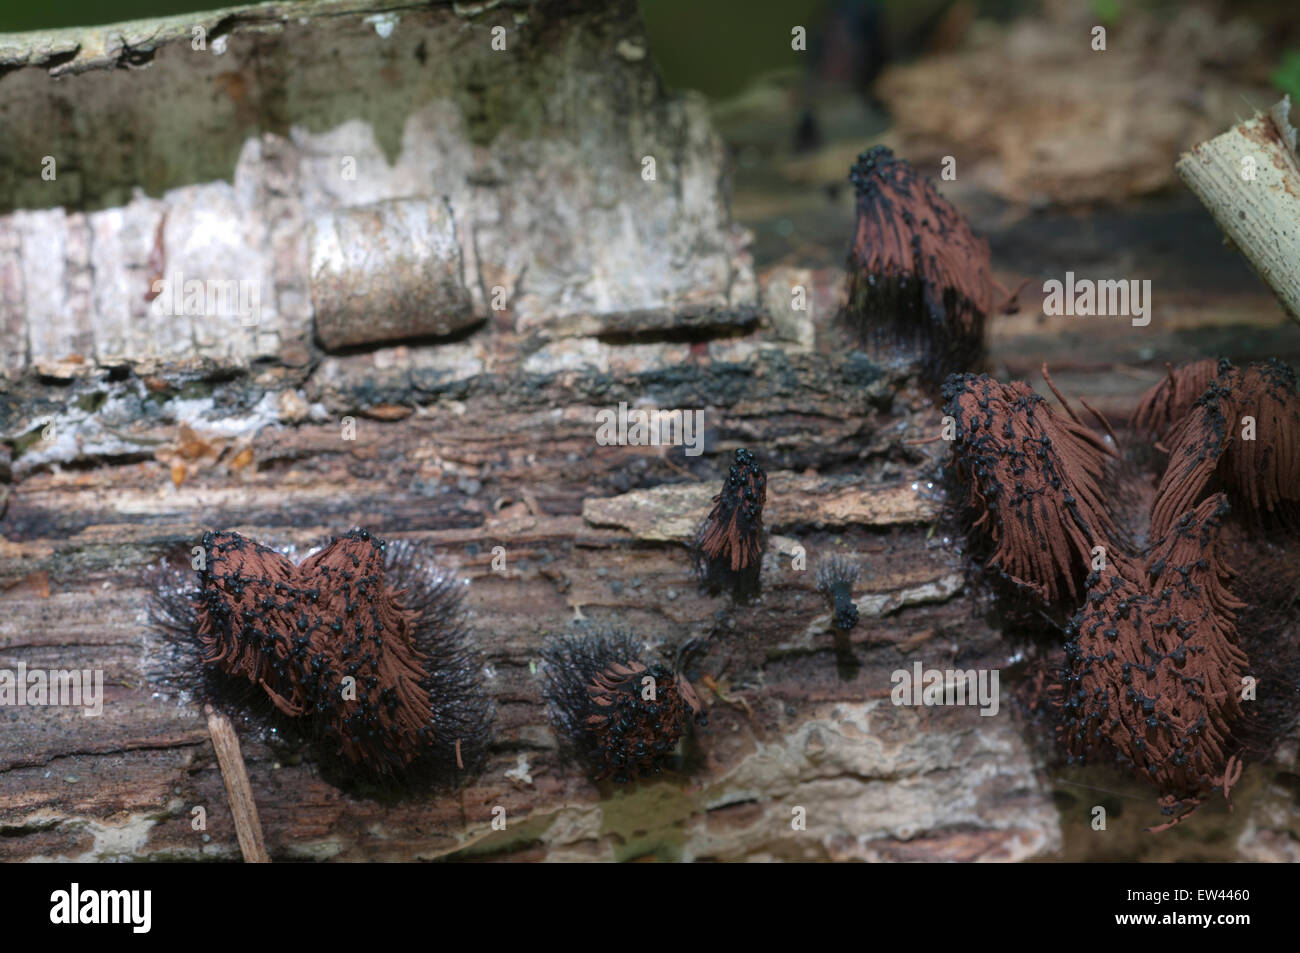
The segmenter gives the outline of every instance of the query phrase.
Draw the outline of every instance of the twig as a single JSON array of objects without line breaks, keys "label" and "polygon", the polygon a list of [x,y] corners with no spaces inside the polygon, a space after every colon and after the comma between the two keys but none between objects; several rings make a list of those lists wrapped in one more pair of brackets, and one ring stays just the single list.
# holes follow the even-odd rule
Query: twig
[{"label": "twig", "polygon": [[239,844],[245,863],[270,863],[270,858],[267,852],[254,798],[237,737],[230,719],[209,705],[204,705],[204,711],[222,774],[234,821]]},{"label": "twig", "polygon": [[1295,224],[1300,215],[1300,164],[1296,152],[1296,132],[1288,123],[1289,97],[1285,97],[1265,115],[1261,113],[1183,154],[1174,167],[1182,179],[1204,204],[1228,239],[1244,254],[1259,275],[1270,286],[1289,315],[1300,323],[1300,231]]}]

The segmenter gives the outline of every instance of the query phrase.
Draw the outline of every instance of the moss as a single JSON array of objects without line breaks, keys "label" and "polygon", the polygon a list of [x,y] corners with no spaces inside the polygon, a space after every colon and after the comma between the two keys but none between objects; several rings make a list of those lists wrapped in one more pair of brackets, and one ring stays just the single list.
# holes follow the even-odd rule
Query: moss
[{"label": "moss", "polygon": [[42,432],[44,428],[44,424],[39,424],[31,430],[22,434],[10,442],[13,453],[13,457],[17,459],[41,439]]},{"label": "moss", "polygon": [[93,391],[81,395],[74,400],[74,405],[85,412],[93,414],[99,410],[107,400],[108,394],[103,391]]},{"label": "moss", "polygon": [[512,823],[508,815],[506,830],[493,830],[490,834],[463,848],[445,855],[442,860],[480,860],[515,853],[544,843],[543,837],[554,822],[554,815],[531,815]]},{"label": "moss", "polygon": [[685,824],[701,809],[695,799],[682,793],[682,780],[666,780],[655,783],[641,782],[619,790],[602,802],[602,834],[613,837],[615,859],[621,862],[642,859],[652,856],[660,861],[676,862],[681,859],[683,847],[687,839]]}]

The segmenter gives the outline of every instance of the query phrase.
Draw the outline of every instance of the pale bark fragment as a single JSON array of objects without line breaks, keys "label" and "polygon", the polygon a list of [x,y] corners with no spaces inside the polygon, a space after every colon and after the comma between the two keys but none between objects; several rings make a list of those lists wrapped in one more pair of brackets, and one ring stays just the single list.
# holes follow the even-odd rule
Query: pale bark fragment
[{"label": "pale bark fragment", "polygon": [[1300,323],[1300,166],[1295,149],[1296,133],[1287,119],[1291,102],[1287,95],[1266,114],[1261,113],[1183,154],[1176,164],[1177,173],[1205,205],[1229,240],[1238,248],[1273,291],[1289,315]]},{"label": "pale bark fragment", "polygon": [[[939,513],[937,501],[907,484],[881,487],[837,486],[835,481],[777,471],[769,475],[769,502],[764,514],[765,525],[772,527],[812,524],[835,526],[858,524],[878,526],[921,524],[935,519]],[[584,500],[583,517],[591,525],[619,527],[646,541],[685,542],[693,538],[722,483],[678,484],[631,492],[620,496]]]}]

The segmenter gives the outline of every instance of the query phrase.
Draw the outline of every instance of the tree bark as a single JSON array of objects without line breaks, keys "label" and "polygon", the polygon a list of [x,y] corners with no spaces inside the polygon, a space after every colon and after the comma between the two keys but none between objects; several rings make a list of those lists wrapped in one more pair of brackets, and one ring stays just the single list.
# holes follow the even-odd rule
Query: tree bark
[{"label": "tree bark", "polygon": [[[218,528],[301,548],[353,526],[430,542],[461,577],[499,718],[489,764],[457,791],[401,800],[349,796],[322,779],[309,760],[235,723],[272,860],[599,860],[1167,858],[1186,848],[1215,859],[1282,859],[1295,853],[1294,746],[1245,774],[1234,815],[1216,804],[1166,838],[1138,836],[1157,816],[1151,791],[1103,769],[1065,770],[1056,751],[1036,680],[1057,647],[1016,643],[998,630],[936,489],[944,445],[909,443],[935,435],[941,414],[931,392],[850,347],[832,327],[844,280],[838,268],[754,268],[729,214],[721,145],[698,101],[666,96],[653,73],[630,2],[480,5],[265,5],[202,18],[226,44],[215,65],[188,62],[188,19],[0,44],[6,129],[22,129],[68,102],[115,101],[130,155],[89,161],[112,136],[97,117],[75,144],[84,180],[70,193],[11,178],[21,210],[0,219],[0,325],[26,344],[5,354],[0,419],[0,667],[102,669],[107,685],[103,717],[61,707],[0,709],[0,858],[239,859],[237,834],[206,722],[197,705],[158,692],[159,640],[147,626],[148,568]],[[685,745],[681,770],[632,785],[594,784],[559,755],[537,672],[542,640],[583,620],[622,625],[659,647],[705,640],[689,671],[709,710],[709,725]],[[451,335],[334,350],[316,334],[308,223],[373,212],[376,203],[450,195],[464,285],[480,322]],[[1256,298],[1235,291],[1209,303],[1180,299],[1138,345],[1123,326],[1095,324],[1087,335],[1052,334],[1033,313],[993,321],[994,371],[1027,377],[1045,358],[1066,393],[1119,413],[1164,370],[1136,350],[1154,340],[1176,360],[1212,311],[1244,347],[1289,357],[1297,341]],[[770,473],[762,598],[747,607],[699,591],[686,547],[738,446],[750,447]],[[143,312],[161,220],[165,255],[246,262],[227,276],[265,280],[277,310],[252,332],[206,320],[150,324]],[[1000,712],[891,705],[892,674],[918,660],[937,668],[1001,670]],[[705,451],[597,444],[596,413],[620,405],[704,411]],[[149,78],[172,118],[217,92],[222,148],[151,165],[195,138],[185,124],[158,133],[144,112]],[[862,620],[837,650],[815,568],[831,553],[855,558],[864,570],[854,593]],[[487,43],[497,19],[520,27],[536,55],[499,61]],[[0,174],[39,166],[40,141],[22,137],[0,154]],[[186,246],[202,217],[229,230],[225,244]],[[368,100],[336,86],[336,44]],[[344,154],[369,171],[343,192],[335,173]],[[1113,837],[1092,836],[1090,807],[1106,803]],[[511,103],[507,90],[541,90],[546,102]],[[641,176],[644,155],[657,156],[657,192]],[[106,71],[140,56],[154,46],[147,69]],[[1059,253],[1027,230],[1004,236]],[[195,806],[206,808],[207,830],[193,830]],[[504,310],[491,305],[495,285],[508,289]]]}]

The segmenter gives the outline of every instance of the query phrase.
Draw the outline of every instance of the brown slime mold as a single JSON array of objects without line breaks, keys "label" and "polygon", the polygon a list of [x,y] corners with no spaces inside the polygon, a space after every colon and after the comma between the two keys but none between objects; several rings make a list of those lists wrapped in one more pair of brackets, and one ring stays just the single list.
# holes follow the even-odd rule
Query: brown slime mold
[{"label": "brown slime mold", "polygon": [[[1293,371],[1279,361],[1258,362],[1239,369],[1224,359],[1217,364],[1215,378],[1184,415],[1167,430],[1168,464],[1159,484],[1152,512],[1152,536],[1162,536],[1182,513],[1197,503],[1216,482],[1228,491],[1234,506],[1255,519],[1267,516],[1293,522],[1300,499],[1300,400]],[[1185,373],[1199,375],[1199,368]]]},{"label": "brown slime mold", "polygon": [[844,317],[863,343],[878,354],[896,348],[919,356],[935,382],[948,373],[973,368],[984,351],[984,321],[994,302],[988,243],[975,235],[958,211],[940,195],[932,183],[884,146],[878,146],[861,155],[849,173],[857,198],[857,225],[848,261],[849,295]]},{"label": "brown slime mold", "polygon": [[1100,436],[1076,420],[1058,417],[1025,382],[999,383],[986,376],[952,375],[943,385],[944,413],[957,421],[953,453],[955,475],[965,491],[962,503],[970,530],[993,547],[987,565],[1015,584],[1034,593],[1049,604],[1065,596],[1076,602],[1080,594],[1079,584],[1089,572],[1095,545],[1108,547],[1118,533],[1105,503],[1107,468],[1115,453]]},{"label": "brown slime mold", "polygon": [[721,490],[713,499],[713,507],[698,531],[694,546],[697,573],[704,587],[712,592],[729,589],[737,599],[745,600],[759,593],[762,556],[764,540],[762,514],[766,499],[766,475],[751,452],[742,448],[735,451],[734,460]]},{"label": "brown slime mold", "polygon": [[490,734],[491,706],[480,685],[479,662],[463,628],[457,584],[405,544],[390,545],[361,529],[336,538],[296,566],[280,553],[234,533],[205,533],[198,589],[163,588],[155,604],[154,621],[174,644],[195,653],[199,673],[187,685],[202,697],[269,715],[313,740],[327,760],[374,779],[433,781],[481,761]]},{"label": "brown slime mold", "polygon": [[543,652],[544,672],[553,721],[566,743],[587,765],[593,779],[611,778],[619,783],[658,773],[669,765],[678,743],[694,724],[708,724],[702,704],[686,676],[657,661],[646,658],[644,646],[627,632],[597,631],[592,633],[567,635],[550,640]]},{"label": "brown slime mold", "polygon": [[1240,694],[1248,660],[1238,645],[1234,614],[1244,606],[1225,589],[1230,574],[1219,554],[1219,522],[1227,503],[1221,495],[1182,515],[1169,534],[1154,545],[1136,579],[1128,563],[1117,563],[1091,576],[1086,603],[1071,623],[1060,685],[1061,733],[1073,759],[1109,758],[1130,766],[1160,790],[1162,810],[1177,824],[1201,803],[1206,794],[1218,788],[1226,795],[1242,770],[1231,731],[1242,715]]}]

